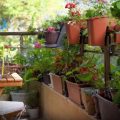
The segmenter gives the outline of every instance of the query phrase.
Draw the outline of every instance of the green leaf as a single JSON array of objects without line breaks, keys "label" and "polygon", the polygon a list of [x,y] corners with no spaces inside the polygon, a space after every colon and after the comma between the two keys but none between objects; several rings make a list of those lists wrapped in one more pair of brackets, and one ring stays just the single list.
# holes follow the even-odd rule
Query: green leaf
[{"label": "green leaf", "polygon": [[116,5],[119,10],[120,8],[120,2],[116,2],[118,3]]},{"label": "green leaf", "polygon": [[79,74],[75,76],[79,79],[79,80],[84,82],[88,82],[92,79],[93,75],[89,73],[85,74]]}]

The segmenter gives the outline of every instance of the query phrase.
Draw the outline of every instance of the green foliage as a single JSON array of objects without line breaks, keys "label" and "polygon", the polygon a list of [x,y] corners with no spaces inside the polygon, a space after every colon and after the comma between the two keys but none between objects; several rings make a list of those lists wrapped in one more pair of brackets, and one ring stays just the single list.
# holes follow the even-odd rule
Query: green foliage
[{"label": "green foliage", "polygon": [[118,105],[120,106],[120,89],[115,95],[113,98],[113,102]]},{"label": "green foliage", "polygon": [[31,108],[35,108],[38,107],[39,101],[38,96],[38,92],[34,90],[30,90],[28,93],[27,99],[27,103]]},{"label": "green foliage", "polygon": [[99,2],[94,2],[92,7],[85,11],[86,13],[86,18],[96,17],[98,16],[101,17],[99,16],[104,16],[109,14],[109,5],[107,3],[101,2],[97,1]]},{"label": "green foliage", "polygon": [[119,20],[120,16],[120,11],[119,13],[120,9],[120,0],[116,0],[118,1],[113,2],[111,8],[110,8],[112,16],[118,18]]},{"label": "green foliage", "polygon": [[112,65],[112,80],[110,82],[110,88],[111,86],[114,90],[115,89],[119,90],[120,88],[120,67],[118,66],[116,66]]}]

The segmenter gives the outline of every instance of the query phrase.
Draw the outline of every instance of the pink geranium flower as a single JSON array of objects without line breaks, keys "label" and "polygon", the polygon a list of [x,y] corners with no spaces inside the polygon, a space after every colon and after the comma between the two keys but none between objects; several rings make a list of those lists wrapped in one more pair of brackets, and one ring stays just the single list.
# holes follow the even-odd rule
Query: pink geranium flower
[{"label": "pink geranium flower", "polygon": [[42,47],[40,43],[39,42],[35,42],[34,45],[35,48],[41,48]]},{"label": "pink geranium flower", "polygon": [[48,27],[47,30],[48,32],[52,32],[56,30],[55,27]]}]

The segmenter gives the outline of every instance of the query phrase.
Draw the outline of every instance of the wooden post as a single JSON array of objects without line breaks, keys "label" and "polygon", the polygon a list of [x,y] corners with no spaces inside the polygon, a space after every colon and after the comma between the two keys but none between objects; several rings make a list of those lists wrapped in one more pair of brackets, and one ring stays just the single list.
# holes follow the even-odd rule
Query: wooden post
[{"label": "wooden post", "polygon": [[110,80],[110,74],[111,70],[110,65],[110,37],[108,32],[106,32],[105,40],[104,53],[104,70],[105,84],[105,88],[108,88],[108,84],[110,83],[108,83]]},{"label": "wooden post", "polygon": [[83,30],[81,28],[80,33],[80,56],[83,56],[84,54],[84,41]]},{"label": "wooden post", "polygon": [[20,39],[20,51],[22,55],[23,53],[23,36],[21,34]]}]

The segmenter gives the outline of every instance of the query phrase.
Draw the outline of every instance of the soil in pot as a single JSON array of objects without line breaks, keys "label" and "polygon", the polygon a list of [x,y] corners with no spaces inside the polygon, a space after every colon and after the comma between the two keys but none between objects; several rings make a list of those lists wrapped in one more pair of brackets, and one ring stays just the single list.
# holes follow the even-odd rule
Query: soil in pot
[{"label": "soil in pot", "polygon": [[43,75],[42,81],[47,85],[51,84],[51,82],[49,74],[45,74],[47,75]]}]

